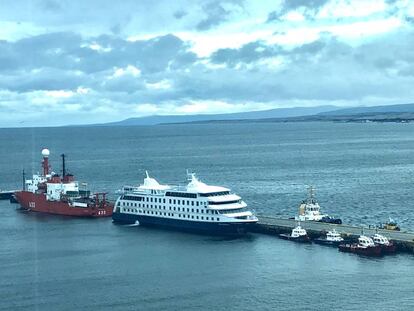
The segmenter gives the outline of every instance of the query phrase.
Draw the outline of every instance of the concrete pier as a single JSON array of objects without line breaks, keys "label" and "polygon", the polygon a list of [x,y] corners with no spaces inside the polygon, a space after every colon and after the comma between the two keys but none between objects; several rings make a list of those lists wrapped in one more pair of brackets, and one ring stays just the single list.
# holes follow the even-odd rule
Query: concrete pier
[{"label": "concrete pier", "polygon": [[[371,236],[378,232],[378,233],[387,237],[388,239],[393,240],[397,247],[398,251],[403,252],[414,253],[414,232],[385,230],[381,229],[373,229],[365,227],[342,224],[342,225],[317,222],[313,221],[302,221],[300,223],[303,228],[307,230],[308,234],[311,238],[316,238],[320,236],[325,235],[327,231],[334,229],[344,237],[356,240],[363,230],[364,235]],[[259,221],[254,228],[254,232],[259,233],[275,235],[278,235],[282,233],[288,233],[297,225],[297,221],[290,219],[281,219],[281,218],[258,215]]]}]

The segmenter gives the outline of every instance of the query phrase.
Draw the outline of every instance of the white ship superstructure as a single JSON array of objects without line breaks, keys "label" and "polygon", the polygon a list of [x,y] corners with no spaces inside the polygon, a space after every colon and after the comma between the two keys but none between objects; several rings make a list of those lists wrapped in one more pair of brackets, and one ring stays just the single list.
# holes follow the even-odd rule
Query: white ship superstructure
[{"label": "white ship superstructure", "polygon": [[146,173],[146,177],[143,184],[139,186],[123,186],[122,194],[115,203],[113,218],[114,222],[129,223],[140,223],[140,224],[169,226],[181,229],[196,230],[213,232],[243,233],[248,225],[258,222],[257,217],[250,211],[246,209],[247,205],[239,196],[231,192],[229,188],[208,185],[198,180],[195,174],[189,174],[189,183],[185,186],[173,186],[160,184]]}]

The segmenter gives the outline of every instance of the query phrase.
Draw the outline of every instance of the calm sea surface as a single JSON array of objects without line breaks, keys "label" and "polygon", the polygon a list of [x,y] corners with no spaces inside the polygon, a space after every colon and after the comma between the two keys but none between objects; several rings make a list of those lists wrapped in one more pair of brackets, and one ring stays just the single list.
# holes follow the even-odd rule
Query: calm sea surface
[{"label": "calm sea surface", "polygon": [[[237,239],[219,238],[132,226],[116,226],[108,219],[79,219],[22,213],[5,201],[0,201],[0,310],[36,309],[41,310],[188,310],[193,309],[230,310],[414,310],[414,255],[400,255],[377,259],[364,258],[315,245],[297,245],[272,236],[252,235]],[[247,123],[236,124],[178,125],[143,127],[0,129],[0,189],[21,188],[21,169],[31,174],[40,170],[40,150],[46,147],[51,150],[50,160],[54,171],[60,172],[60,153],[67,154],[67,168],[81,181],[88,182],[93,190],[105,190],[116,196],[115,191],[125,184],[138,184],[143,180],[145,169],[162,183],[185,183],[187,167],[196,172],[202,181],[229,187],[241,196],[258,215],[294,216],[309,184],[316,186],[318,199],[324,211],[348,223],[368,225],[386,221],[390,217],[396,219],[403,229],[414,230],[414,124]]]}]

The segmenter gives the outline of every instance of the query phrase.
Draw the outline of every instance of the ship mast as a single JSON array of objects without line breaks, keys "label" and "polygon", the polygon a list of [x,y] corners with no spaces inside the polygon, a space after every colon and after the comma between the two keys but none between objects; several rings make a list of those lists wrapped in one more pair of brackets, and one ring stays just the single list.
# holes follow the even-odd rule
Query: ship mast
[{"label": "ship mast", "polygon": [[22,188],[24,192],[26,189],[26,185],[25,187],[26,182],[25,175],[25,171],[23,168],[22,175],[22,185],[23,187]]},{"label": "ship mast", "polygon": [[309,185],[308,192],[308,201],[309,203],[313,203],[314,201],[314,192],[315,188],[311,185],[310,187]]},{"label": "ship mast", "polygon": [[62,177],[64,178],[66,175],[65,160],[65,154],[61,154],[62,160]]}]

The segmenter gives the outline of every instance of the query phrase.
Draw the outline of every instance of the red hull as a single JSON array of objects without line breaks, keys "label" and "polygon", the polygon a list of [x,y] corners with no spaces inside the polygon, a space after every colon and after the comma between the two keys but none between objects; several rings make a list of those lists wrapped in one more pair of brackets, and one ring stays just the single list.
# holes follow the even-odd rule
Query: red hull
[{"label": "red hull", "polygon": [[80,207],[73,207],[66,202],[58,201],[50,201],[46,200],[46,196],[43,194],[36,194],[31,192],[25,191],[20,191],[15,193],[16,199],[23,209],[30,211],[52,214],[69,216],[86,217],[107,217],[112,216],[113,206],[114,205],[106,203],[104,206],[94,207],[96,206]]},{"label": "red hull", "polygon": [[397,249],[396,250],[396,245],[392,242],[391,241],[389,245],[379,245],[381,248],[383,253],[386,254],[391,254],[396,253]]},{"label": "red hull", "polygon": [[340,244],[339,247],[339,251],[344,252],[348,252],[358,254],[358,255],[371,256],[377,257],[382,255],[382,252],[381,247],[377,246],[368,247],[366,248],[360,247],[356,244]]}]

